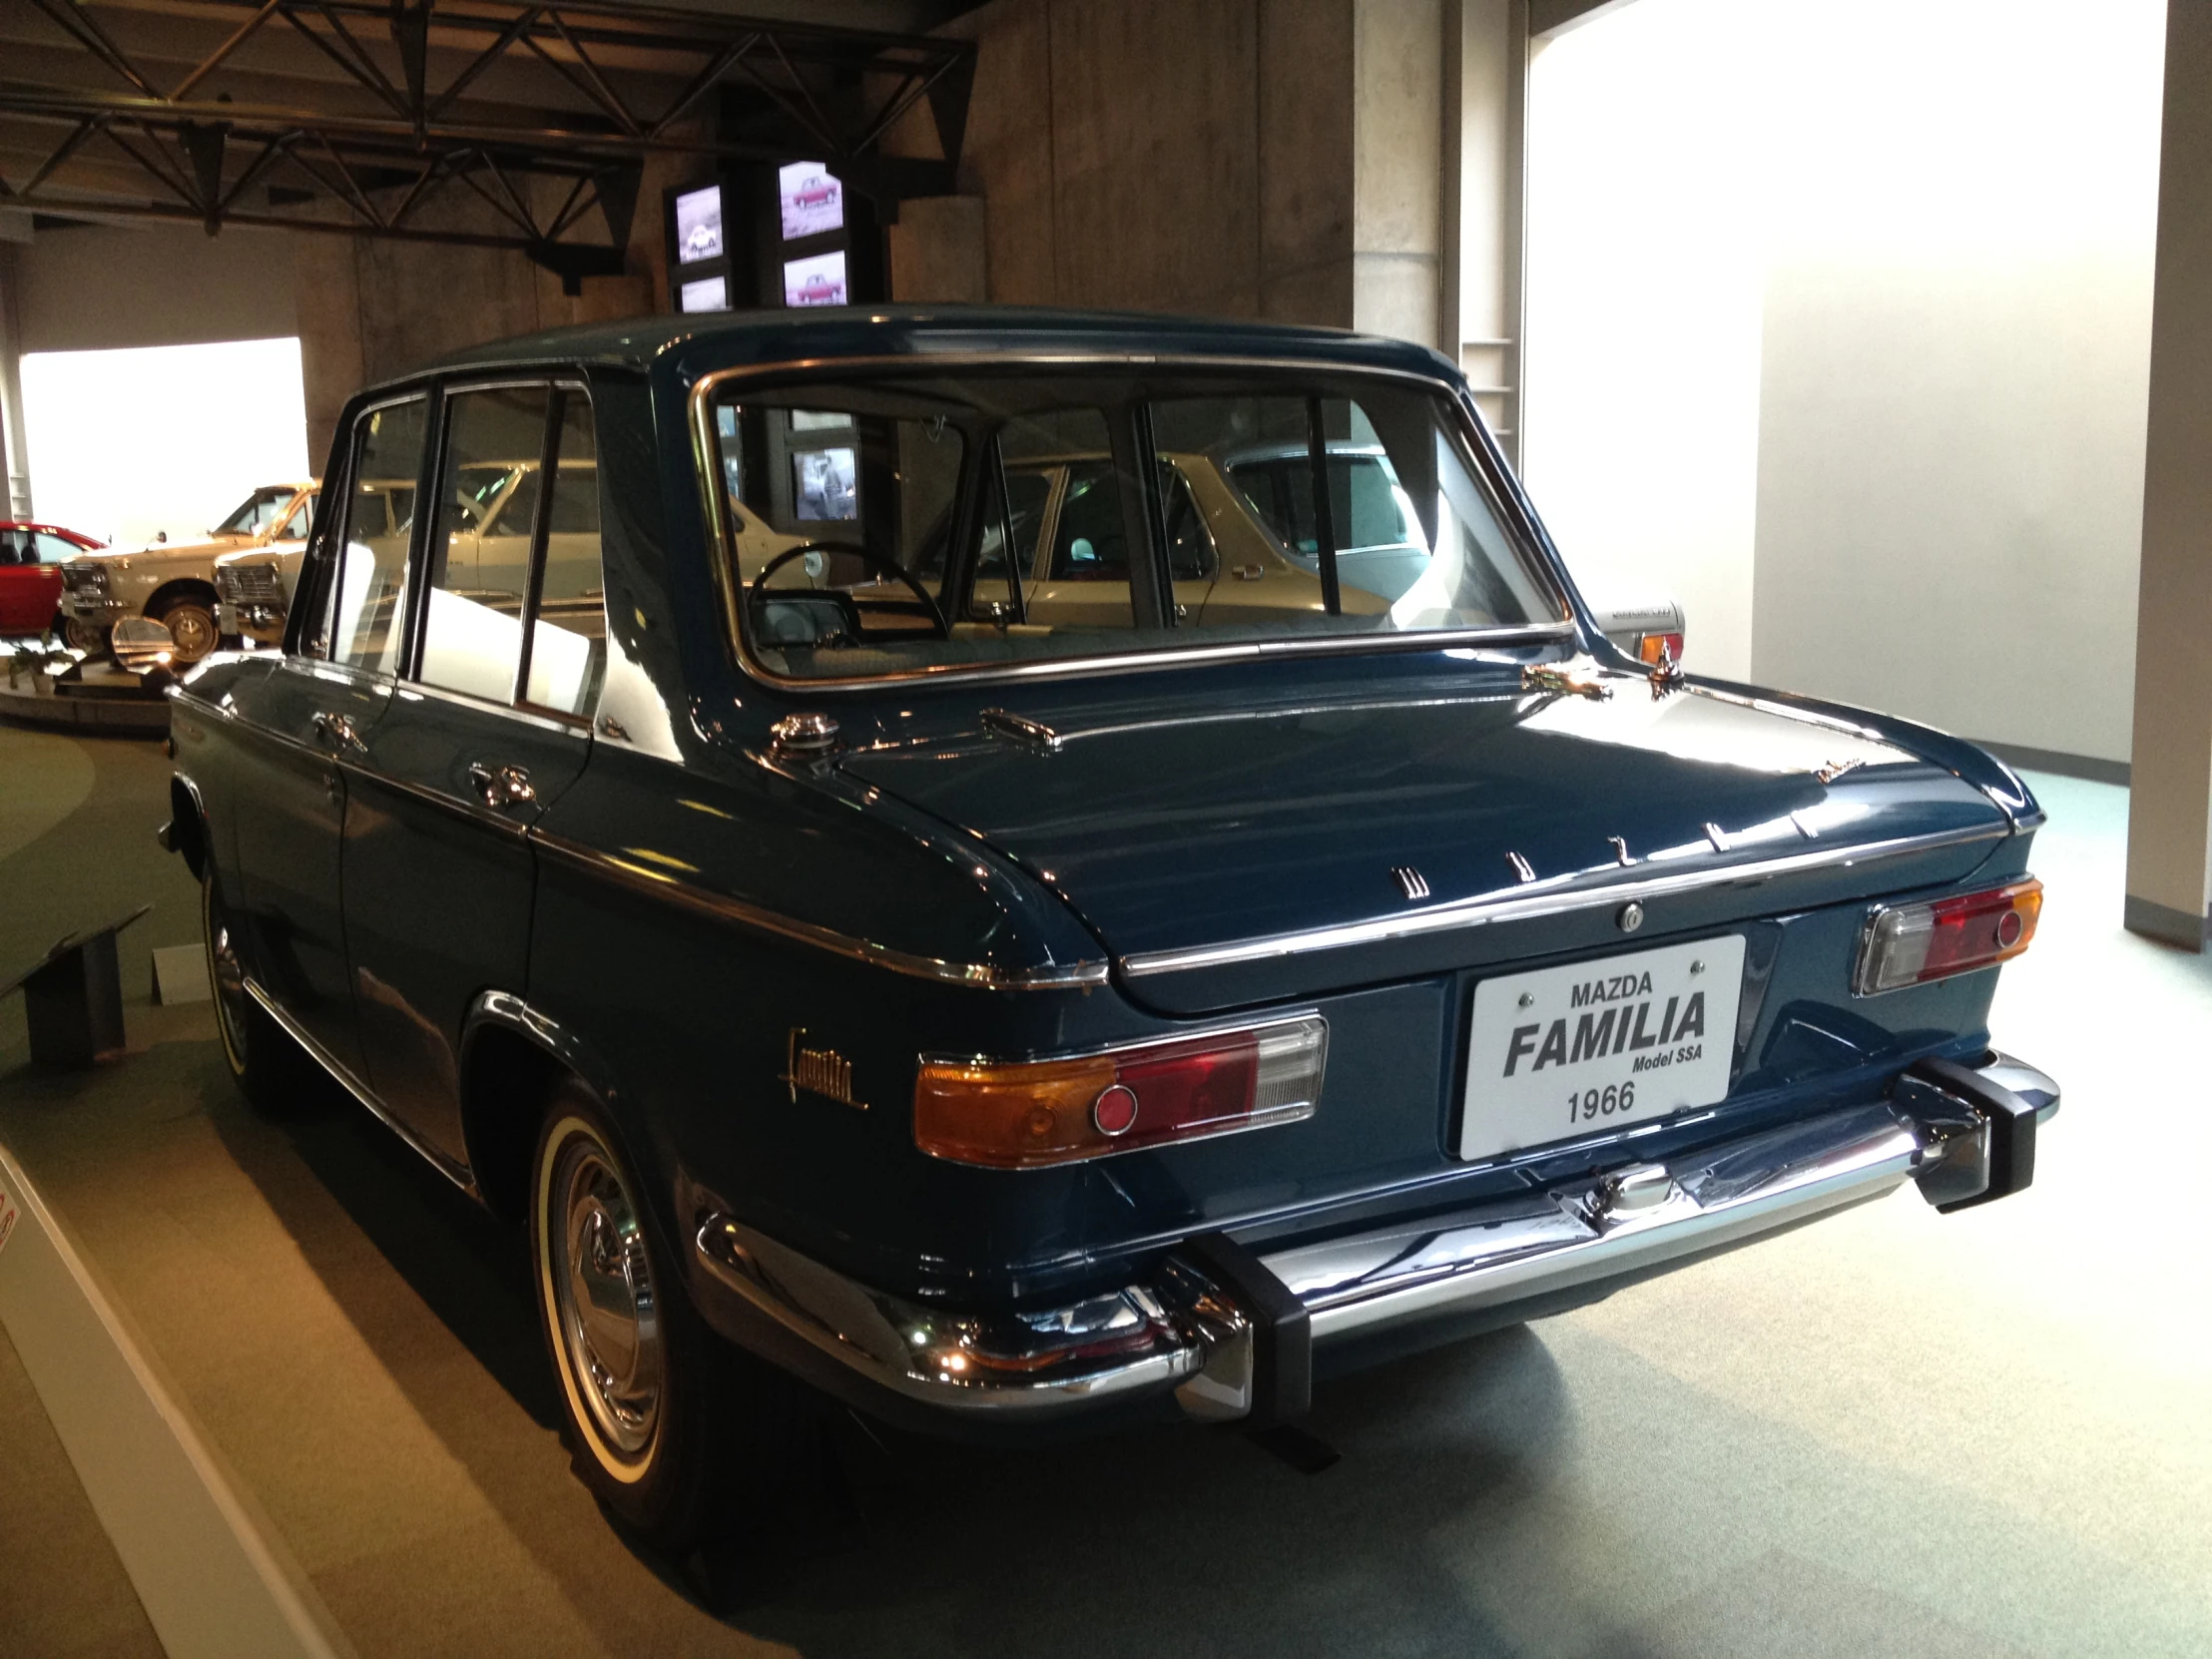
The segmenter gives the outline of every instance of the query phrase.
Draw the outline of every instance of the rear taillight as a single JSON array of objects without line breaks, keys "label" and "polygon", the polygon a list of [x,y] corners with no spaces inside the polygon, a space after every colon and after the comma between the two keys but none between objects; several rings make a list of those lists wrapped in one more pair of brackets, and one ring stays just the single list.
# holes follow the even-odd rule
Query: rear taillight
[{"label": "rear taillight", "polygon": [[1869,995],[1992,965],[2024,952],[2033,936],[2042,899],[2042,884],[2032,877],[2000,887],[1926,903],[1882,908],[1871,918],[1863,940],[1855,983],[1857,994]]},{"label": "rear taillight", "polygon": [[1301,1119],[1315,1111],[1326,1061],[1327,1024],[1317,1016],[1253,1028],[1141,1045],[1086,1057],[1022,1062],[924,1060],[916,1079],[914,1138],[921,1151],[949,1160],[998,1168],[1038,1167]]},{"label": "rear taillight", "polygon": [[1665,633],[1648,633],[1640,636],[1638,654],[1640,660],[1649,665],[1660,664],[1663,654],[1667,661],[1679,664],[1682,658],[1685,635],[1680,632]]}]

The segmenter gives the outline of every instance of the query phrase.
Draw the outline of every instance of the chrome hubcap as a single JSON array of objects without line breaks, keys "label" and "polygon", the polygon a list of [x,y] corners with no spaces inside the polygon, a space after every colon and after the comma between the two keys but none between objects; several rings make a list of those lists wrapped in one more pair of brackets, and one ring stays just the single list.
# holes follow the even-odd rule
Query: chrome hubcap
[{"label": "chrome hubcap", "polygon": [[176,660],[193,661],[209,653],[217,642],[213,619],[197,607],[185,606],[173,610],[163,619],[171,632]]},{"label": "chrome hubcap", "polygon": [[551,1190],[560,1258],[551,1264],[563,1344],[579,1394],[605,1444],[621,1456],[635,1458],[651,1445],[657,1424],[664,1371],[663,1336],[647,1247],[635,1205],[601,1148],[579,1139],[563,1151]]}]

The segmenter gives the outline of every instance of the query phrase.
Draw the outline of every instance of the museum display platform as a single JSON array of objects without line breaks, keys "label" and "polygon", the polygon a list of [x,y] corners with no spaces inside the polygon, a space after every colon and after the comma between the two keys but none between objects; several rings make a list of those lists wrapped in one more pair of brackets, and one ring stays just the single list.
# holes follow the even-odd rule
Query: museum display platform
[{"label": "museum display platform", "polygon": [[[1947,1223],[1907,1194],[1569,1315],[1325,1387],[1309,1425],[1343,1460],[1308,1476],[1231,1430],[1175,1424],[1042,1450],[984,1454],[825,1418],[823,1473],[783,1514],[702,1562],[667,1562],[627,1543],[570,1471],[532,1312],[523,1245],[334,1090],[311,1092],[283,1117],[257,1116],[231,1087],[207,1003],[153,1004],[146,956],[198,936],[195,884],[150,832],[165,814],[168,767],[158,743],[0,730],[0,946],[61,938],[90,911],[154,904],[122,937],[128,1042],[121,1058],[80,1073],[32,1069],[19,997],[0,1002],[0,1140],[35,1183],[317,1611],[358,1655],[1294,1653],[1756,1654],[2188,1652],[2204,1621],[2212,1451],[2194,1430],[2211,1354],[2165,1315],[2201,1262],[2182,1215],[2144,1214],[2104,1187],[2094,1149],[2176,1107],[2097,1043],[2099,997],[2201,1019],[2212,968],[2131,938],[2097,915],[2123,793],[2047,779],[2050,938],[1998,1005],[2069,1087],[2031,1194]],[[0,1349],[0,1412],[14,1501],[37,1506],[40,1525],[0,1524],[0,1652],[67,1653],[57,1629],[101,1652],[152,1651],[121,1574]],[[2136,1271],[2162,1252],[2179,1264],[2163,1289]],[[84,1565],[67,1579],[39,1570],[61,1551]]]},{"label": "museum display platform", "polygon": [[111,662],[87,658],[59,675],[24,668],[0,683],[0,719],[44,727],[158,737],[169,731],[169,705],[162,689],[173,679],[165,672],[153,678],[132,673]]}]

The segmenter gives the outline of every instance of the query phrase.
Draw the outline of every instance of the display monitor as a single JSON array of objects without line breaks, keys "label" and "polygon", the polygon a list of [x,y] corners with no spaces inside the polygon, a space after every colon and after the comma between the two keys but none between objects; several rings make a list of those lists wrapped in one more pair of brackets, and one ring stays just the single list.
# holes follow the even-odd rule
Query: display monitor
[{"label": "display monitor", "polygon": [[785,301],[788,306],[841,305],[847,303],[846,257],[842,250],[786,262],[783,267]]},{"label": "display monitor", "polygon": [[725,251],[722,193],[718,184],[678,195],[675,200],[677,256],[680,263],[691,264],[720,257]]},{"label": "display monitor", "polygon": [[794,515],[798,520],[827,521],[852,521],[858,517],[855,481],[855,450],[851,447],[833,447],[796,453],[791,457],[794,471]]},{"label": "display monitor", "polygon": [[828,172],[825,164],[818,162],[798,162],[778,168],[782,237],[788,241],[843,229],[842,183]]},{"label": "display monitor", "polygon": [[686,312],[700,312],[730,309],[727,278],[718,276],[684,282],[680,285],[679,294],[681,309]]}]

